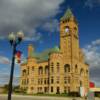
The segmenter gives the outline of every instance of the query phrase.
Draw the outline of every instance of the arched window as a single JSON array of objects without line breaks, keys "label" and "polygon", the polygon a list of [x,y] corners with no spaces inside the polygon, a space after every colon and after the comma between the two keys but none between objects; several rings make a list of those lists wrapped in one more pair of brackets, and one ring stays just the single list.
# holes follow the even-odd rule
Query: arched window
[{"label": "arched window", "polygon": [[47,66],[45,66],[45,74],[48,74],[49,67]]},{"label": "arched window", "polygon": [[23,77],[25,74],[26,76],[26,70],[25,68],[22,72]]},{"label": "arched window", "polygon": [[60,66],[60,64],[61,63],[57,62],[57,66]]},{"label": "arched window", "polygon": [[51,84],[55,83],[54,82],[54,77],[52,75],[51,80]]},{"label": "arched window", "polygon": [[80,72],[80,76],[84,76],[84,70],[81,68]]},{"label": "arched window", "polygon": [[43,74],[43,67],[41,65],[38,70],[38,74],[40,75]]},{"label": "arched window", "polygon": [[88,75],[88,70],[86,70],[86,75]]},{"label": "arched window", "polygon": [[64,72],[67,73],[65,72],[70,72],[70,65],[68,64],[67,63],[64,67]]},{"label": "arched window", "polygon": [[80,86],[82,86],[82,81],[80,81]]},{"label": "arched window", "polygon": [[75,68],[75,73],[79,72],[78,71],[78,67],[76,63]]},{"label": "arched window", "polygon": [[61,63],[57,62],[57,73],[59,73],[60,69],[60,64]]},{"label": "arched window", "polygon": [[51,66],[54,66],[54,63],[52,61]]},{"label": "arched window", "polygon": [[34,66],[32,66],[32,71],[34,71]]}]

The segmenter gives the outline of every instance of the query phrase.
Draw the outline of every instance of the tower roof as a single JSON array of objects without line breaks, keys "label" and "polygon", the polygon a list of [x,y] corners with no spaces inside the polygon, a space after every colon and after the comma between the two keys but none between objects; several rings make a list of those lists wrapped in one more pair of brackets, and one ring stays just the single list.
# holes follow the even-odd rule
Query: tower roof
[{"label": "tower roof", "polygon": [[65,13],[63,17],[61,17],[61,19],[62,21],[67,20],[74,16],[70,8],[68,8]]}]

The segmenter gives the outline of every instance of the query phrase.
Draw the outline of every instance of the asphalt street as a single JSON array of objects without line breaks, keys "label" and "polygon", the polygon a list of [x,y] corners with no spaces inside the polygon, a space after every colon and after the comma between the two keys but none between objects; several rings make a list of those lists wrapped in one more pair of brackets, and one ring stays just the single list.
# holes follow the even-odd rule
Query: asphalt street
[{"label": "asphalt street", "polygon": [[[72,98],[60,97],[48,97],[44,96],[46,97],[42,96],[29,96],[17,95],[13,95],[12,98],[12,100],[85,100],[80,98],[74,98],[76,99]],[[7,95],[0,95],[0,100],[7,100]],[[96,98],[95,100],[100,100],[100,98]]]}]

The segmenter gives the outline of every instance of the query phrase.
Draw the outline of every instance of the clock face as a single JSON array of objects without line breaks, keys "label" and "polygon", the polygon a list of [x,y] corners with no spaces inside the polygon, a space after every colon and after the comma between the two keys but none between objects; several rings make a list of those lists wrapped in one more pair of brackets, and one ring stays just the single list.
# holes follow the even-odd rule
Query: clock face
[{"label": "clock face", "polygon": [[66,28],[65,29],[66,34],[68,31],[69,33],[69,28],[68,27]]}]

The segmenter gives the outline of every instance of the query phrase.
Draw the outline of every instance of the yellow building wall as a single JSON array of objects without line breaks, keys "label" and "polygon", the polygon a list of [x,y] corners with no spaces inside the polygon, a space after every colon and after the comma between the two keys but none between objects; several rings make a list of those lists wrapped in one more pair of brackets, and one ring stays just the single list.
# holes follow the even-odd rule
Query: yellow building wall
[{"label": "yellow building wall", "polygon": [[[84,59],[84,55],[82,51],[79,46],[78,26],[79,25],[75,22],[75,18],[76,17],[72,16],[69,21],[60,21],[60,48],[59,52],[53,52],[49,54],[49,58],[48,61],[38,62],[38,59],[32,56],[34,49],[32,45],[29,45],[28,50],[28,56],[27,63],[21,65],[21,71],[20,86],[22,89],[26,89],[27,93],[31,94],[38,93],[47,93],[51,94],[62,93],[68,93],[75,92],[79,93],[79,90],[81,86],[86,88],[87,92],[89,88],[89,69],[88,64],[86,64]],[[69,28],[69,32],[65,32],[65,28],[67,27]]]}]

